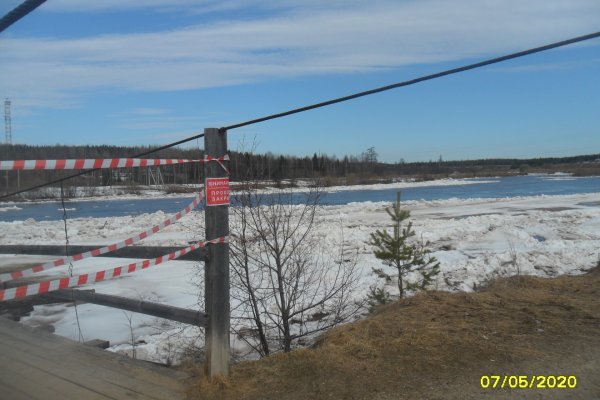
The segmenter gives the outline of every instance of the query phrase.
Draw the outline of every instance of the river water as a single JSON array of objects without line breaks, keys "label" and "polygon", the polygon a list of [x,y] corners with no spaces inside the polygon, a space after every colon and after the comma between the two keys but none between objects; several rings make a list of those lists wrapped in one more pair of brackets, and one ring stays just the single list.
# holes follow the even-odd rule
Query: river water
[{"label": "river water", "polygon": [[[401,189],[403,200],[436,200],[454,198],[464,199],[475,198],[498,198],[539,195],[561,195],[600,192],[600,177],[574,177],[559,175],[539,175],[514,177],[475,179],[469,180],[469,184],[450,186],[425,186]],[[161,210],[167,213],[174,213],[182,209],[191,202],[193,195],[188,198],[168,198],[120,200],[76,201],[65,202],[68,218],[95,217],[107,217],[133,215],[155,212]],[[0,204],[0,221],[14,221],[32,218],[39,221],[62,219],[63,213],[61,202],[42,202],[38,203],[18,203]],[[349,190],[326,193],[321,203],[332,205],[348,204],[352,202],[379,201],[394,202],[398,189],[366,190]]]}]

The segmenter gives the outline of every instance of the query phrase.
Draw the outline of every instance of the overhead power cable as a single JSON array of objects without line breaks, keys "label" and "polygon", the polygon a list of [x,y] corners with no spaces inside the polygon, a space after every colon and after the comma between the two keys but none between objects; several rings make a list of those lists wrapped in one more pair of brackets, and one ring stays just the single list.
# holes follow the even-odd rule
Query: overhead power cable
[{"label": "overhead power cable", "polygon": [[600,32],[594,33],[526,50],[460,67],[393,84],[361,92],[338,98],[306,106],[275,114],[220,128],[222,130],[230,130],[298,113],[331,105],[374,94],[426,81],[461,72],[466,71],[501,62],[544,51],[595,38],[600,37]]},{"label": "overhead power cable", "polygon": [[[58,183],[61,183],[67,180],[84,175],[88,173],[97,171],[102,168],[95,168],[93,169],[89,169],[61,178],[50,181],[14,192],[0,196],[0,200],[6,198],[26,192],[48,186]],[[137,158],[141,157],[172,147],[185,143],[189,141],[204,137],[204,134],[199,134],[194,136],[175,142],[150,150],[134,155],[133,155],[128,158]]]},{"label": "overhead power cable", "polygon": [[3,17],[0,20],[0,33],[25,16],[34,10],[45,2],[47,0],[26,0]]},{"label": "overhead power cable", "polygon": [[[600,37],[600,32],[596,32],[591,34],[581,36],[526,50],[448,70],[377,88],[326,101],[255,119],[219,128],[222,131],[230,130],[306,111],[327,106],[378,93],[454,74],[509,60],[544,51]],[[92,169],[83,171],[69,176],[0,196],[0,199],[2,199],[57,183],[98,170],[99,169]],[[199,134],[130,157],[135,158],[140,157],[203,137],[205,134]]]}]

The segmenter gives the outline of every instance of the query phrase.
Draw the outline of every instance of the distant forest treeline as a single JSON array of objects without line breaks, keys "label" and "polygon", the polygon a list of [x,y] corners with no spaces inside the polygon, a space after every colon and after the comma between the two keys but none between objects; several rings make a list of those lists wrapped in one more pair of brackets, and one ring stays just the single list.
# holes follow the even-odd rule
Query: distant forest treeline
[{"label": "distant forest treeline", "polygon": [[[371,147],[361,154],[341,158],[320,154],[302,157],[271,154],[255,154],[247,152],[231,152],[229,166],[232,180],[252,179],[274,181],[319,178],[326,184],[347,184],[364,183],[402,177],[424,180],[443,177],[467,177],[505,175],[523,173],[564,171],[583,175],[600,174],[600,154],[555,158],[515,159],[487,159],[456,161],[443,161],[440,157],[437,161],[384,163],[379,161],[375,148]],[[71,180],[68,184],[77,186],[138,185],[155,184],[159,180],[166,185],[197,183],[202,180],[202,166],[196,163],[160,167],[160,175],[156,168],[130,168],[118,170],[103,170]],[[42,146],[0,144],[0,160],[33,159],[113,158],[126,157],[147,151],[153,147],[129,147],[105,145],[71,146],[60,145]],[[10,191],[39,184],[68,175],[75,171],[22,171],[17,175],[13,170],[0,179],[2,192]],[[170,148],[150,155],[145,158],[203,158],[203,150],[193,149]]]}]

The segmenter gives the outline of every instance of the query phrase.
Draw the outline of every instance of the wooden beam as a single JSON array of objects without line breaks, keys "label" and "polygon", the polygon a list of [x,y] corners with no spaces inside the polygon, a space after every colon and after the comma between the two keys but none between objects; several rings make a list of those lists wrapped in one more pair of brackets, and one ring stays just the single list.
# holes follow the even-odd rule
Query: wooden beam
[{"label": "wooden beam", "polygon": [[54,300],[65,301],[72,301],[76,300],[100,305],[125,310],[144,314],[202,327],[206,326],[207,316],[204,312],[170,306],[142,300],[138,300],[122,297],[97,293],[93,290],[81,290],[69,289],[43,294],[41,297]]},{"label": "wooden beam", "polygon": [[[182,249],[185,247],[141,246],[129,246],[104,254],[97,257],[134,258],[149,259],[159,257]],[[48,255],[65,256],[65,245],[0,245],[0,254]],[[178,258],[177,260],[196,261],[204,261],[207,253],[206,248],[200,248]],[[77,254],[93,250],[103,246],[101,245],[69,245],[69,255]]]}]

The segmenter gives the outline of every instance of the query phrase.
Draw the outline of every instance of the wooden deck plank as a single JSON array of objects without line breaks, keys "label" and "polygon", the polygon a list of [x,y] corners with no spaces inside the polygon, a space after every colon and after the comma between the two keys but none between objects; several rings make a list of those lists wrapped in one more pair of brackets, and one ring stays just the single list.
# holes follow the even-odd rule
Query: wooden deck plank
[{"label": "wooden deck plank", "polygon": [[[45,334],[37,336],[23,335],[17,338],[13,336],[9,337],[1,336],[4,342],[1,346],[10,346],[17,358],[24,362],[28,361],[37,365],[55,364],[57,360],[61,360],[61,364],[76,363],[78,367],[76,371],[70,372],[76,374],[82,371],[93,369],[98,380],[105,378],[111,379],[116,363],[122,376],[135,381],[140,381],[141,384],[160,387],[171,383],[171,377],[166,377],[161,374],[170,375],[170,370],[160,368],[158,377],[154,374],[139,374],[138,368],[130,368],[132,360],[124,356],[104,351],[89,351],[88,348],[63,338]],[[155,366],[140,362],[135,362],[135,366],[143,363],[145,367],[155,370]],[[55,340],[39,340],[40,336],[51,336]],[[78,346],[73,347],[73,343]]]},{"label": "wooden deck plank", "polygon": [[147,363],[129,359],[123,356],[98,349],[82,345],[43,331],[39,331],[0,317],[0,393],[10,399],[97,399],[101,400],[140,399],[158,400],[167,399],[183,399],[183,386],[184,374]]},{"label": "wooden deck plank", "polygon": [[[64,393],[64,389],[59,388],[62,384],[61,380],[55,379],[44,371],[37,371],[17,362],[11,369],[3,369],[0,375],[0,385],[3,398],[14,400],[16,399],[35,400],[67,398]],[[82,399],[99,400],[106,400],[111,398],[99,394],[76,385],[69,387],[69,394],[74,397],[76,396]],[[31,376],[35,376],[37,382],[32,382]],[[4,357],[0,357],[0,360],[4,361]],[[10,397],[7,393],[11,393]]]}]

